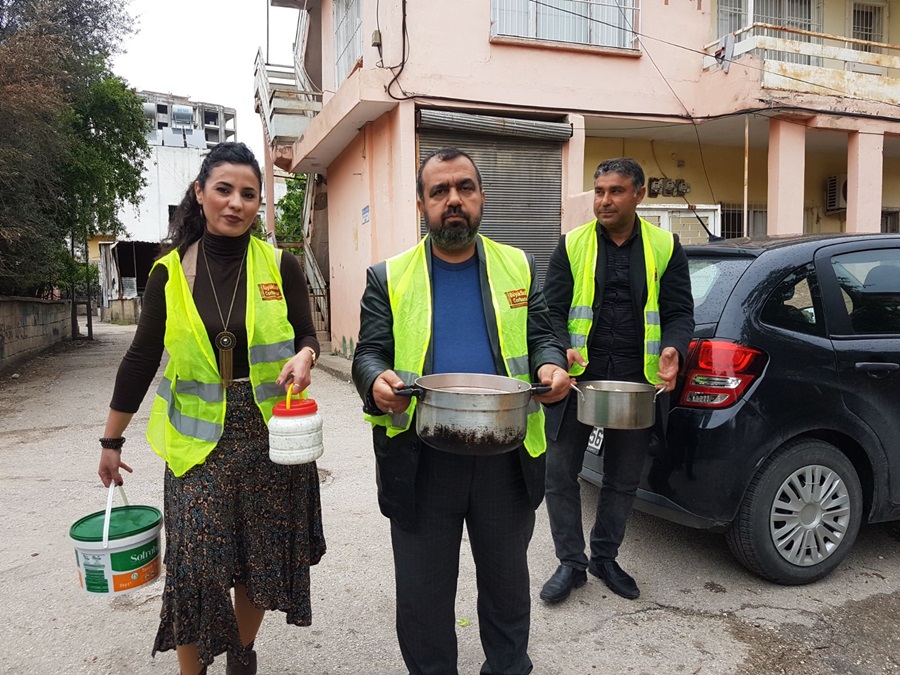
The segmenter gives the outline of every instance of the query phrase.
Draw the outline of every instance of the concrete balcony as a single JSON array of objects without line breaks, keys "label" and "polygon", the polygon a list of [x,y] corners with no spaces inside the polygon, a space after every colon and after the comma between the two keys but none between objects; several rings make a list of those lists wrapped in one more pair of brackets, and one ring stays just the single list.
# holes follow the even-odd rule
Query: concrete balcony
[{"label": "concrete balcony", "polygon": [[705,47],[704,73],[722,72],[730,77],[757,83],[746,90],[747,98],[766,96],[761,90],[769,91],[770,96],[789,95],[815,95],[838,96],[859,100],[859,105],[883,107],[885,113],[895,116],[895,110],[888,110],[900,102],[900,48],[896,45],[874,42],[768,23],[754,23]]}]

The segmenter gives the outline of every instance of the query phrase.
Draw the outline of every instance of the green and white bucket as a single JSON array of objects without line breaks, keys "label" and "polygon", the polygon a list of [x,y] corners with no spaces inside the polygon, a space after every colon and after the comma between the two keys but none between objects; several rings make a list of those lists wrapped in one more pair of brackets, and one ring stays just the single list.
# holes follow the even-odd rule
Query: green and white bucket
[{"label": "green and white bucket", "polygon": [[111,483],[109,488],[106,509],[81,518],[72,525],[69,534],[74,543],[80,585],[89,593],[97,595],[113,595],[123,593],[150,584],[160,576],[160,531],[162,527],[162,513],[154,507],[138,505],[129,505],[123,489],[118,487],[125,506],[112,508],[115,485]]}]

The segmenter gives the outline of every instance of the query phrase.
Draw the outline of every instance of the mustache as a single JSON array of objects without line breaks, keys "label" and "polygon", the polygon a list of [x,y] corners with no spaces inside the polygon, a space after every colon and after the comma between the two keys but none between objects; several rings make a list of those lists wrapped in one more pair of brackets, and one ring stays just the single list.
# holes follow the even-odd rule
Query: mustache
[{"label": "mustache", "polygon": [[469,219],[470,217],[468,212],[461,206],[449,206],[442,214],[441,219],[442,221],[450,217],[463,217]]}]

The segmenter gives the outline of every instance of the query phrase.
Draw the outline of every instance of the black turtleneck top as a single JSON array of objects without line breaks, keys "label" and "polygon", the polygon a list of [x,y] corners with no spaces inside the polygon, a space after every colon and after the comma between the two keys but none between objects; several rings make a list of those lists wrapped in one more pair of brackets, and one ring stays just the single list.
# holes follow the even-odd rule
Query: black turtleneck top
[{"label": "black turtleneck top", "polygon": [[[227,328],[236,336],[236,345],[233,351],[233,377],[240,378],[249,376],[247,331],[245,326],[246,306],[246,261],[242,262],[251,235],[250,231],[239,237],[218,236],[206,232],[201,240],[193,292],[193,298],[217,357],[215,338],[223,329],[223,318],[227,319],[233,296],[235,302]],[[137,411],[159,367],[163,355],[166,318],[165,287],[168,280],[168,270],[160,264],[154,268],[147,282],[138,326],[131,345],[119,366],[110,408],[119,412],[132,413]],[[288,319],[295,332],[295,352],[307,345],[319,353],[319,347],[312,318],[305,276],[297,258],[286,252],[282,256],[281,269],[283,293],[287,306]],[[214,285],[222,317],[217,309],[211,281]],[[186,248],[178,251],[183,257]]]}]

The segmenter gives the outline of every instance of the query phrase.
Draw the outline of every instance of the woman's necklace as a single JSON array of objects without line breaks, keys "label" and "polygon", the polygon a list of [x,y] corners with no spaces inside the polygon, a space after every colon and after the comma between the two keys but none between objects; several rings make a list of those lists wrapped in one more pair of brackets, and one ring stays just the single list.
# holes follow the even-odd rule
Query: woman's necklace
[{"label": "woman's necklace", "polygon": [[201,241],[201,247],[217,310],[224,329],[215,336],[215,344],[219,353],[219,372],[222,385],[227,387],[233,383],[233,351],[237,338],[228,329],[247,252],[245,248],[238,272],[234,290],[227,318],[224,318],[212,277],[203,241]]}]

